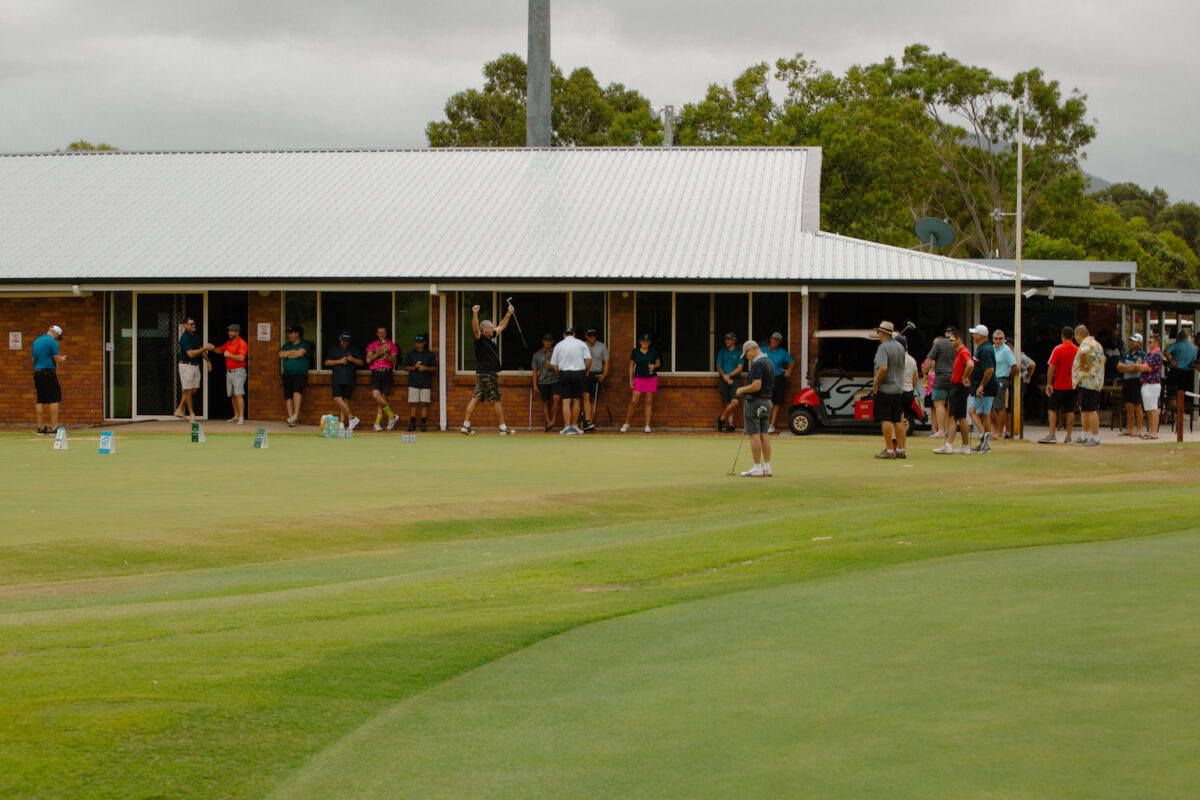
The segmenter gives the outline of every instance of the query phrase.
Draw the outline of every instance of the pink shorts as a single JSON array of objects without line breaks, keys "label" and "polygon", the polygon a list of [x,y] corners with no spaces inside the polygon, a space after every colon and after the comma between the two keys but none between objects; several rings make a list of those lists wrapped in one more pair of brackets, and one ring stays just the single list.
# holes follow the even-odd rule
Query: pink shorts
[{"label": "pink shorts", "polygon": [[648,378],[633,377],[633,391],[643,393],[656,393],[658,378],[656,376]]}]

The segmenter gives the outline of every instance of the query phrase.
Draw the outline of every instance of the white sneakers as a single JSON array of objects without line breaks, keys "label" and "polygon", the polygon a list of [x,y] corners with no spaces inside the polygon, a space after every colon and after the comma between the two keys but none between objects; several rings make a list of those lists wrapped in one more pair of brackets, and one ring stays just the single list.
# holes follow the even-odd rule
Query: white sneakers
[{"label": "white sneakers", "polygon": [[621,425],[620,432],[623,433],[628,432],[629,428],[629,424],[628,423]]},{"label": "white sneakers", "polygon": [[773,474],[769,466],[754,465],[751,469],[740,473],[740,477],[747,477],[751,478],[762,477],[773,477]]},{"label": "white sneakers", "polygon": [[385,428],[389,431],[393,430],[399,418],[398,415],[393,414],[389,419]]},{"label": "white sneakers", "polygon": [[359,423],[360,419],[355,416],[350,418],[349,424],[347,426],[348,431],[353,431]]},{"label": "white sneakers", "polygon": [[378,423],[375,423],[373,427],[374,431],[381,431],[383,430],[382,426]]},{"label": "white sneakers", "polygon": [[943,445],[933,450],[933,453],[938,454],[953,454],[955,451],[952,445],[948,443],[944,443]]}]

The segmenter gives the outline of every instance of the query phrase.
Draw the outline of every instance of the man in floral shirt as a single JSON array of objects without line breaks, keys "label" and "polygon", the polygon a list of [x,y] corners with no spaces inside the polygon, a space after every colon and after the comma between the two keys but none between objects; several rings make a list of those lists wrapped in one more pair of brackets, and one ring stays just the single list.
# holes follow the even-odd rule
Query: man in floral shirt
[{"label": "man in floral shirt", "polygon": [[1072,366],[1072,379],[1078,393],[1081,411],[1081,431],[1079,444],[1083,446],[1096,446],[1100,445],[1099,432],[1099,417],[1098,413],[1100,393],[1103,388],[1105,364],[1106,360],[1103,347],[1089,332],[1085,325],[1078,325],[1074,331],[1074,337],[1079,346]]},{"label": "man in floral shirt", "polygon": [[1159,420],[1159,401],[1163,372],[1163,358],[1160,335],[1151,333],[1148,338],[1149,351],[1140,367],[1142,387],[1141,387],[1143,407],[1147,414],[1147,433],[1142,434],[1142,439],[1157,439]]}]

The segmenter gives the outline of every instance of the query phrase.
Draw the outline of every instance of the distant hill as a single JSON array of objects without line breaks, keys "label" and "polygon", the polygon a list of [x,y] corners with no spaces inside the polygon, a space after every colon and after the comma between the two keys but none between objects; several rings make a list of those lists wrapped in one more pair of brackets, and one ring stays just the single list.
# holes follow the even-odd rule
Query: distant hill
[{"label": "distant hill", "polygon": [[1083,171],[1083,175],[1087,182],[1086,194],[1095,194],[1102,191],[1112,185],[1112,182],[1103,179]]}]

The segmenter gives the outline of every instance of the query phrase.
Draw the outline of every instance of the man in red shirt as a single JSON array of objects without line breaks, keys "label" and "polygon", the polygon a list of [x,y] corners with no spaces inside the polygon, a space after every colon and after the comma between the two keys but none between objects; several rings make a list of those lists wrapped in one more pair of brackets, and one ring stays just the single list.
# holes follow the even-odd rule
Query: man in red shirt
[{"label": "man in red shirt", "polygon": [[1049,429],[1047,436],[1039,440],[1040,443],[1057,443],[1056,433],[1059,414],[1066,414],[1066,442],[1070,442],[1074,423],[1074,410],[1076,403],[1076,393],[1072,378],[1072,369],[1078,349],[1074,341],[1074,330],[1068,326],[1061,329],[1062,342],[1053,351],[1049,359],[1046,392],[1049,399],[1048,409]]},{"label": "man in red shirt", "polygon": [[[938,454],[970,454],[967,408],[971,368],[973,365],[971,352],[966,348],[961,332],[956,329],[947,330],[946,334],[955,349],[951,381],[947,402],[947,421],[944,444],[932,452]],[[954,435],[957,427],[963,445],[956,450],[953,446]]]},{"label": "man in red shirt", "polygon": [[213,348],[215,352],[221,353],[225,356],[227,394],[231,399],[235,415],[228,421],[239,425],[244,423],[245,413],[245,396],[247,376],[246,362],[249,344],[240,336],[240,325],[234,323],[227,326],[228,341]]}]

